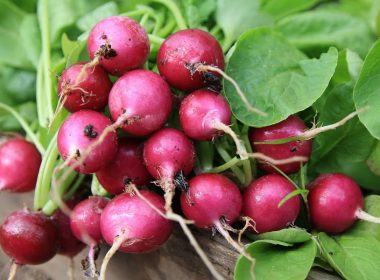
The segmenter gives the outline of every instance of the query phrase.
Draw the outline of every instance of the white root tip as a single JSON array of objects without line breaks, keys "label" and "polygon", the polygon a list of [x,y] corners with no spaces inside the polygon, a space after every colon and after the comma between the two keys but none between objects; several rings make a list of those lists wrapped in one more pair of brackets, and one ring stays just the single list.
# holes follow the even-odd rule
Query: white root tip
[{"label": "white root tip", "polygon": [[10,270],[8,276],[8,280],[15,280],[16,278],[16,274],[19,267],[19,265],[14,261],[12,261],[12,263],[10,267]]},{"label": "white root tip", "polygon": [[377,217],[373,216],[361,209],[358,209],[356,212],[356,216],[358,219],[373,223],[380,224],[380,217]]}]

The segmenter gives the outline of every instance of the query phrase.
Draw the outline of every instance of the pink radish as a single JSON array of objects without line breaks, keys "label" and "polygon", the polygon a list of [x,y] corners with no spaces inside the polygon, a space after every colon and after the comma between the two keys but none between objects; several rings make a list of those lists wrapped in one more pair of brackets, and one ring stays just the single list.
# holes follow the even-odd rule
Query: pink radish
[{"label": "pink radish", "polygon": [[186,176],[192,171],[195,159],[195,150],[192,142],[188,139],[184,133],[173,128],[164,128],[152,135],[145,143],[143,154],[146,166],[149,172],[155,179],[159,180],[159,184],[165,192],[165,197],[166,203],[165,208],[167,212],[171,212],[171,203],[175,191],[174,178],[181,172]]},{"label": "pink radish", "polygon": [[[117,136],[115,131],[110,131],[105,135],[103,140],[97,143],[101,135],[106,128],[112,124],[110,120],[102,114],[95,111],[87,110],[81,110],[70,115],[63,123],[59,130],[57,143],[59,152],[63,159],[67,161],[69,165],[73,166],[76,171],[85,174],[96,172],[111,162],[117,151]],[[90,146],[94,143],[98,144],[94,147]]]},{"label": "pink radish", "polygon": [[[294,115],[281,122],[267,127],[257,128],[253,128],[250,132],[249,137],[254,150],[267,156],[274,159],[283,160],[289,159],[293,157],[302,157],[309,158],[310,154],[311,154],[312,144],[311,140],[296,140],[281,144],[259,144],[255,142],[271,141],[286,138],[300,136],[308,129],[302,120],[298,116]],[[300,168],[301,165],[299,161],[278,165],[276,166],[284,172],[288,174],[297,172]],[[264,163],[266,162],[259,162],[260,168],[268,172],[273,173],[277,171],[271,166]]]},{"label": "pink radish", "polygon": [[111,163],[96,173],[96,175],[101,185],[109,192],[116,195],[122,193],[125,189],[127,183],[131,182],[139,186],[148,184],[151,180],[151,176],[144,165],[143,156],[143,143],[137,140],[124,138],[119,141],[118,151],[115,157]]},{"label": "pink radish", "polygon": [[0,227],[0,244],[4,252],[13,259],[15,263],[19,265],[26,264],[37,265],[48,261],[56,254],[59,248],[59,233],[56,225],[53,220],[45,216],[39,212],[30,212],[25,209],[13,212],[7,217]]},{"label": "pink radish", "polygon": [[224,68],[224,59],[223,52],[219,43],[212,35],[204,31],[197,29],[185,29],[177,32],[168,37],[160,47],[157,58],[157,64],[160,74],[173,86],[178,89],[186,91],[192,91],[204,87],[206,81],[200,72],[191,73],[189,68],[193,64],[200,63],[217,67],[223,70]]},{"label": "pink radish", "polygon": [[109,106],[112,117],[115,121],[120,120],[121,116],[124,120],[124,124],[121,128],[132,135],[141,136],[146,136],[159,129],[164,125],[169,117],[172,108],[173,98],[169,87],[165,81],[156,73],[146,70],[135,70],[125,74],[114,84],[109,97]]},{"label": "pink radish", "polygon": [[92,29],[89,34],[87,45],[88,53],[91,59],[96,59],[106,71],[113,75],[119,76],[130,70],[138,68],[142,66],[148,58],[150,46],[149,45],[148,37],[143,27],[133,20],[125,16],[112,16],[98,22]]},{"label": "pink radish", "polygon": [[286,201],[281,207],[279,203],[290,193],[296,189],[288,180],[281,176],[276,174],[270,174],[261,177],[250,184],[246,189],[243,195],[243,214],[251,218],[255,222],[256,232],[261,233],[282,229],[294,223],[300,212],[300,200],[298,196],[294,196]]},{"label": "pink radish", "polygon": [[[104,259],[100,274],[100,279],[104,279],[108,261],[117,250],[127,253],[135,253],[148,252],[156,249],[167,241],[172,232],[173,226],[172,222],[163,217],[142,199],[138,196],[125,193],[114,198],[106,207],[101,215],[100,224],[102,235],[106,242],[112,246]],[[140,191],[141,195],[155,207],[164,213],[164,201],[162,197],[150,191]]]},{"label": "pink radish", "polygon": [[330,233],[335,234],[343,232],[352,226],[355,221],[360,219],[375,223],[380,223],[380,218],[374,217],[363,211],[363,198],[361,190],[355,181],[348,176],[340,173],[330,173],[328,174],[323,174],[316,178],[309,186],[308,202],[310,211],[310,215],[312,223],[316,229]]},{"label": "pink radish", "polygon": [[100,244],[103,240],[101,233],[100,226],[100,217],[104,209],[108,203],[109,199],[102,197],[94,196],[82,201],[76,205],[72,212],[70,220],[70,224],[71,230],[75,237],[90,246],[90,249],[87,258],[88,269],[86,270],[86,274],[90,277],[95,277],[97,274],[95,262],[95,256],[98,244]]},{"label": "pink radish", "polygon": [[106,72],[100,66],[96,66],[92,69],[85,69],[82,77],[79,77],[82,70],[85,66],[85,62],[80,62],[82,63],[73,64],[63,72],[58,81],[58,94],[63,105],[68,111],[73,112],[85,109],[89,109],[97,111],[102,111],[108,102],[108,96],[112,86],[112,84]]},{"label": "pink radish", "polygon": [[[13,138],[3,143],[0,143],[0,190],[15,192],[25,192],[32,191],[35,187],[41,162],[41,156],[38,150],[32,143],[20,138]],[[27,159],[27,165],[25,162]]]}]

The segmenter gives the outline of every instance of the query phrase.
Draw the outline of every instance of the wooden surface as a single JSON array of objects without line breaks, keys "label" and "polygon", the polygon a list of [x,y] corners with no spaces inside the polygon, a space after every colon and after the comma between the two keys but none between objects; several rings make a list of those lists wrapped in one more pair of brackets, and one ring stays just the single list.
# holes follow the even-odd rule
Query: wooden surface
[{"label": "wooden surface", "polygon": [[[180,228],[176,227],[175,232],[167,243],[163,247],[156,251],[151,253],[138,255],[118,254],[111,260],[107,275],[107,280],[129,279],[134,280],[195,280],[212,279],[206,268],[187,241]],[[233,279],[233,270],[237,255],[220,237],[212,237],[210,232],[205,232],[195,231],[196,237],[218,270],[229,279]],[[67,280],[68,261],[67,257],[57,256],[54,259],[43,265],[35,266],[25,266],[19,269],[16,280]],[[25,205],[30,207],[32,204],[32,194],[20,195],[5,193],[0,193],[0,220],[3,221],[6,216],[13,211]],[[1,251],[0,256],[0,280],[7,279],[10,261]],[[308,277],[309,280],[337,280],[341,278],[326,274],[322,271],[317,270],[313,270]],[[74,259],[75,266],[75,279],[85,279],[82,275],[79,265],[86,253],[86,249]],[[104,247],[97,263],[99,263],[103,257],[107,248]]]}]

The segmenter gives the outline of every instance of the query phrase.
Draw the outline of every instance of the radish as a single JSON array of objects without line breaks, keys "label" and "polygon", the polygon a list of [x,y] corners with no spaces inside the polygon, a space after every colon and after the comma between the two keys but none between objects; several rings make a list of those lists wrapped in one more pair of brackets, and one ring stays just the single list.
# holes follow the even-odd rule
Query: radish
[{"label": "radish", "polygon": [[237,231],[230,226],[240,217],[242,206],[242,196],[237,186],[229,179],[223,175],[211,173],[205,173],[193,177],[189,182],[189,187],[187,193],[181,193],[181,208],[187,218],[194,221],[197,227],[205,229],[215,229],[240,253],[247,257],[254,264],[255,260],[250,255],[245,252],[244,246],[235,241],[229,234],[228,230]]},{"label": "radish", "polygon": [[[71,258],[78,254],[85,246],[85,244],[75,237],[70,227],[70,217],[65,214],[60,210],[59,210],[53,214],[52,219],[56,222],[59,232],[60,248],[59,246],[58,254],[66,256]],[[70,207],[74,206],[74,202],[70,202],[66,204]]]},{"label": "radish", "polygon": [[148,184],[151,180],[151,176],[144,165],[143,156],[143,143],[140,141],[132,139],[120,139],[118,147],[118,151],[115,157],[111,163],[96,173],[96,175],[101,185],[109,192],[116,195],[122,193],[125,189],[127,183],[131,182],[139,186]]},{"label": "radish", "polygon": [[100,229],[100,217],[104,209],[108,203],[109,199],[102,197],[94,196],[82,201],[75,206],[72,212],[70,220],[70,224],[71,230],[75,237],[90,246],[90,249],[85,263],[86,275],[89,277],[95,277],[97,274],[95,262],[97,247],[103,240]]},{"label": "radish", "polygon": [[243,214],[251,218],[255,223],[256,232],[261,233],[278,230],[282,229],[294,223],[300,211],[300,200],[298,196],[294,196],[286,201],[281,207],[279,203],[289,194],[295,190],[295,188],[292,183],[282,176],[275,174],[270,174],[261,177],[250,184],[246,189],[243,195]]},{"label": "radish", "polygon": [[[3,143],[0,143],[0,190],[3,190],[13,192],[25,192],[32,191],[35,187],[41,162],[41,155],[35,146],[30,142],[18,137],[12,138]],[[27,159],[27,165],[25,162]]]},{"label": "radish", "polygon": [[130,70],[138,68],[144,64],[148,57],[150,48],[147,34],[141,25],[126,16],[112,16],[98,22],[92,29],[89,34],[87,44],[87,48],[89,56],[93,61],[92,65],[96,65],[98,63],[109,73],[113,75],[119,76]]},{"label": "radish", "polygon": [[212,91],[203,89],[192,92],[182,101],[179,112],[180,122],[181,126],[186,134],[192,139],[200,141],[209,141],[222,134],[225,133],[229,134],[235,142],[237,149],[237,154],[239,154],[241,158],[246,159],[247,157],[247,153],[243,143],[241,141],[230,127],[231,123],[231,111],[227,102],[223,96]]},{"label": "radish", "polygon": [[117,136],[115,131],[107,131],[105,135],[104,130],[112,124],[109,119],[96,111],[86,110],[81,110],[70,115],[63,123],[59,130],[57,144],[59,152],[63,159],[73,168],[78,172],[86,174],[96,172],[108,164],[114,157],[117,151]]},{"label": "radish", "polygon": [[183,132],[173,128],[164,128],[154,134],[146,141],[143,152],[144,159],[147,169],[152,176],[157,179],[159,184],[165,192],[165,211],[172,213],[171,205],[175,190],[174,178],[181,173],[186,176],[192,171],[195,159],[195,150],[192,142],[186,136]]},{"label": "radish", "polygon": [[173,86],[178,89],[186,91],[192,91],[204,87],[206,81],[200,72],[191,73],[189,68],[192,64],[199,63],[214,66],[223,70],[224,68],[224,59],[223,52],[219,43],[212,35],[207,32],[197,29],[185,29],[177,32],[168,37],[163,43],[160,48],[157,57],[157,64],[160,74]]},{"label": "radish", "polygon": [[25,209],[13,212],[8,216],[0,227],[0,244],[4,252],[13,259],[16,265],[21,265],[26,264],[35,265],[43,263],[53,258],[59,248],[59,232],[55,223],[52,219],[45,216],[39,212],[30,212]]},{"label": "radish", "polygon": [[[135,253],[148,252],[157,248],[166,242],[172,233],[173,227],[172,222],[166,219],[159,214],[154,209],[138,196],[125,193],[114,198],[106,207],[101,215],[100,226],[102,235],[106,242],[112,246],[104,259],[100,274],[100,279],[105,279],[106,266],[114,253],[118,250],[127,253]],[[140,192],[142,196],[158,209],[164,212],[164,201],[161,196],[150,191],[144,190]]]},{"label": "radish", "polygon": [[171,91],[167,83],[156,73],[146,70],[134,70],[123,75],[114,85],[110,93],[109,100],[109,107],[112,118],[117,122],[120,118],[124,118],[122,129],[133,135],[140,136],[146,136],[159,129],[165,124],[169,117],[172,107],[173,100]]},{"label": "radish", "polygon": [[316,229],[329,233],[336,234],[343,232],[352,226],[355,221],[360,219],[375,223],[380,223],[380,218],[374,217],[363,211],[363,198],[361,190],[355,181],[349,176],[339,173],[330,173],[328,174],[323,174],[316,178],[309,186],[308,202],[310,211],[310,215],[312,223]]},{"label": "radish", "polygon": [[[311,140],[296,140],[281,144],[269,144],[255,143],[258,142],[263,142],[303,135],[307,128],[302,120],[297,115],[293,115],[281,122],[267,127],[250,129],[249,137],[254,150],[267,156],[274,159],[285,160],[294,157],[303,157],[307,159],[310,157],[312,146]],[[300,162],[307,162],[303,160],[296,162],[291,162],[284,164],[276,165],[280,170],[287,174],[298,172],[301,166]],[[270,173],[274,173],[277,171],[271,166],[264,163],[266,162],[259,162],[260,168]]]},{"label": "radish", "polygon": [[83,77],[78,77],[85,65],[85,61],[80,63],[74,64],[63,72],[58,81],[58,94],[62,104],[69,112],[75,112],[84,109],[89,109],[97,111],[102,111],[108,103],[108,96],[112,86],[112,84],[106,72],[100,66],[96,66],[92,69],[85,69]]}]

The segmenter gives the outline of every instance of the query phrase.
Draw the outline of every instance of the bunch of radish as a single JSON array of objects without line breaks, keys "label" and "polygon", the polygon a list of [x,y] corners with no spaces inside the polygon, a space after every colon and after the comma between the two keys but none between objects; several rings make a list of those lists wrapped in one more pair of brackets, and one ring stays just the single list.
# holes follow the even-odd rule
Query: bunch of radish
[{"label": "bunch of radish", "polygon": [[[230,232],[240,232],[232,226],[239,220],[247,221],[246,228],[255,233],[279,230],[294,224],[302,207],[299,195],[291,195],[297,188],[285,174],[297,173],[310,156],[312,149],[312,135],[303,121],[296,114],[270,127],[252,128],[248,133],[249,144],[243,142],[234,130],[232,114],[228,102],[221,93],[220,79],[224,76],[224,54],[217,40],[207,32],[196,29],[186,29],[174,33],[162,43],[157,56],[158,74],[145,68],[150,49],[149,38],[141,25],[126,16],[113,16],[98,22],[89,33],[87,43],[89,62],[79,62],[68,67],[61,75],[58,82],[59,103],[57,113],[64,108],[71,113],[60,126],[57,138],[57,145],[61,162],[53,176],[60,174],[51,184],[57,189],[72,170],[81,174],[93,174],[111,198],[91,196],[68,206],[61,198],[57,203],[62,208],[49,218],[39,208],[34,212],[24,209],[10,214],[0,227],[0,244],[5,253],[11,257],[16,265],[39,264],[48,261],[57,253],[72,257],[82,250],[86,243],[89,247],[86,276],[105,279],[106,265],[117,250],[127,253],[139,253],[148,252],[161,246],[169,239],[173,229],[173,221],[179,222],[195,248],[216,279],[222,279],[199,246],[187,226],[191,222],[198,228],[218,231],[239,253],[246,254],[244,244],[234,239]],[[379,220],[363,212],[363,197],[357,184],[345,174],[324,174],[310,184],[308,206],[311,222],[316,229],[336,234],[345,231],[358,219]],[[34,145],[19,136],[12,136],[0,145],[0,189],[5,191],[24,192],[33,190],[39,175],[41,155]],[[236,160],[242,162],[257,159],[261,171],[269,174],[241,183],[229,172],[219,174],[212,170],[203,170],[195,164],[203,152],[196,149],[201,145],[210,145],[220,136],[233,141],[237,156]],[[96,252],[99,244],[111,245],[99,273],[95,265]],[[176,193],[180,193],[181,213],[174,213],[171,205]],[[335,208],[345,209],[344,215],[335,216]],[[283,143],[269,143],[279,139],[286,139]],[[109,75],[117,77],[113,85]],[[21,164],[27,158],[28,165]],[[301,137],[295,141],[291,137]]]}]

